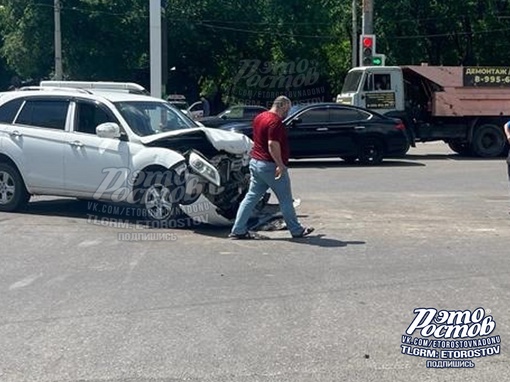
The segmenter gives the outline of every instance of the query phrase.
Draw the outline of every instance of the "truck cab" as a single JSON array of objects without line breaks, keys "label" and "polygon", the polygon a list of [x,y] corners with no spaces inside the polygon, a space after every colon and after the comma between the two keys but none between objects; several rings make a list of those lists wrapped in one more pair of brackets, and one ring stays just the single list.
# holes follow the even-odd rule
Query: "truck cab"
[{"label": "truck cab", "polygon": [[347,75],[341,93],[336,97],[337,102],[366,108],[387,116],[401,119],[404,123],[411,143],[443,140],[452,150],[458,153],[483,157],[496,157],[506,153],[508,145],[502,126],[510,119],[508,104],[510,100],[510,68],[503,67],[430,66],[423,64],[419,66],[375,66],[358,67],[351,69]]},{"label": "truck cab", "polygon": [[392,114],[395,112],[404,112],[405,108],[405,101],[402,68],[393,66],[382,67],[360,67],[351,69],[347,75],[341,93],[337,97],[336,102],[346,104],[362,107],[376,111],[382,114]]}]

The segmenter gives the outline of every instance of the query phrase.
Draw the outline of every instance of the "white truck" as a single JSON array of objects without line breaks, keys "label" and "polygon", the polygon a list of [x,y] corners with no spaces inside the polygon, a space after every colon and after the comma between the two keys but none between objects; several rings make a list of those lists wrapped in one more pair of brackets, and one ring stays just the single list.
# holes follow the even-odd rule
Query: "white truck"
[{"label": "white truck", "polygon": [[337,97],[336,102],[363,107],[377,111],[385,115],[402,119],[406,125],[411,143],[443,140],[456,152],[483,157],[497,157],[507,152],[508,146],[503,130],[504,123],[510,120],[510,67],[483,67],[437,66],[420,65],[422,66],[374,66],[358,67],[351,69],[346,77],[341,93]]}]

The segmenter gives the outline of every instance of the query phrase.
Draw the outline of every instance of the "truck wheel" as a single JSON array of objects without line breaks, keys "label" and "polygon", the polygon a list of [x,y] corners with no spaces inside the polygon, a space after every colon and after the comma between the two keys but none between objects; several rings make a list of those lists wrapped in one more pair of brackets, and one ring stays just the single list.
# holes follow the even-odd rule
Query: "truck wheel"
[{"label": "truck wheel", "polygon": [[383,161],[384,151],[384,147],[380,140],[376,139],[368,139],[362,143],[362,146],[360,150],[359,161],[362,165],[374,165],[379,164]]},{"label": "truck wheel", "polygon": [[5,212],[12,212],[23,208],[28,202],[30,196],[26,189],[25,185],[17,169],[9,164],[4,163],[0,163],[0,211]]},{"label": "truck wheel", "polygon": [[504,134],[501,128],[495,125],[489,124],[485,124],[477,128],[475,132],[471,143],[471,147],[474,154],[480,157],[496,157],[502,155],[505,149],[506,141]]},{"label": "truck wheel", "polygon": [[467,142],[463,142],[459,140],[456,140],[448,142],[448,146],[449,146],[451,150],[461,155],[468,155],[471,153],[470,148]]}]

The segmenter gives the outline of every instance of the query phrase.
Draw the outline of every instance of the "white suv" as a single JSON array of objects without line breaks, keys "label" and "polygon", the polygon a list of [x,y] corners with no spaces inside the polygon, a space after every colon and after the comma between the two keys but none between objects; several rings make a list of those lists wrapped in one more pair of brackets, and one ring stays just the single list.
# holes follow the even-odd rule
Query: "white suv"
[{"label": "white suv", "polygon": [[0,211],[14,211],[21,208],[29,201],[30,195],[55,195],[122,203],[133,203],[144,207],[150,219],[170,219],[178,209],[195,219],[206,213],[210,224],[230,224],[249,185],[248,163],[252,142],[248,137],[235,133],[202,127],[164,100],[129,92],[129,86],[118,89],[88,87],[90,89],[45,87],[0,93]]}]

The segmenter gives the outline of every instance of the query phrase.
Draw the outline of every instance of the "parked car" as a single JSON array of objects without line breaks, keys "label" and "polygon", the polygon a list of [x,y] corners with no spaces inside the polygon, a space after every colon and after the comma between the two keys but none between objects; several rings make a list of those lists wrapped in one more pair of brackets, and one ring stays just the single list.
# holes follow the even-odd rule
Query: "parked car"
[{"label": "parked car", "polygon": [[256,116],[262,112],[267,110],[266,108],[261,106],[241,105],[237,105],[228,108],[219,114],[215,116],[205,117],[197,119],[204,125],[210,127],[218,127],[229,124],[233,123],[246,122],[251,122]]},{"label": "parked car", "polygon": [[[291,158],[306,158],[339,157],[350,163],[358,162],[362,164],[379,164],[386,157],[403,157],[409,149],[409,144],[402,121],[384,116],[369,110],[357,107],[332,103],[319,103],[315,104],[293,106],[284,123],[288,130]],[[252,138],[252,127],[250,123],[239,124],[223,126],[223,129],[242,133]]]},{"label": "parked car", "polygon": [[200,120],[203,116],[204,112],[203,109],[203,105],[202,101],[197,101],[187,108],[186,113],[188,115],[194,120]]},{"label": "parked car", "polygon": [[[252,142],[245,135],[200,126],[166,101],[148,96],[115,91],[72,88],[39,87],[41,88],[0,93],[0,211],[14,211],[23,207],[29,200],[31,195],[52,195],[140,205],[152,221],[172,218],[177,210],[197,219],[197,211],[207,214],[207,224],[230,224],[249,185],[248,163]],[[118,178],[110,179],[113,172]]]},{"label": "parked car", "polygon": [[167,101],[175,107],[184,112],[185,110],[186,112],[189,107],[189,105],[187,101],[185,96],[180,94],[171,94],[167,96]]}]

